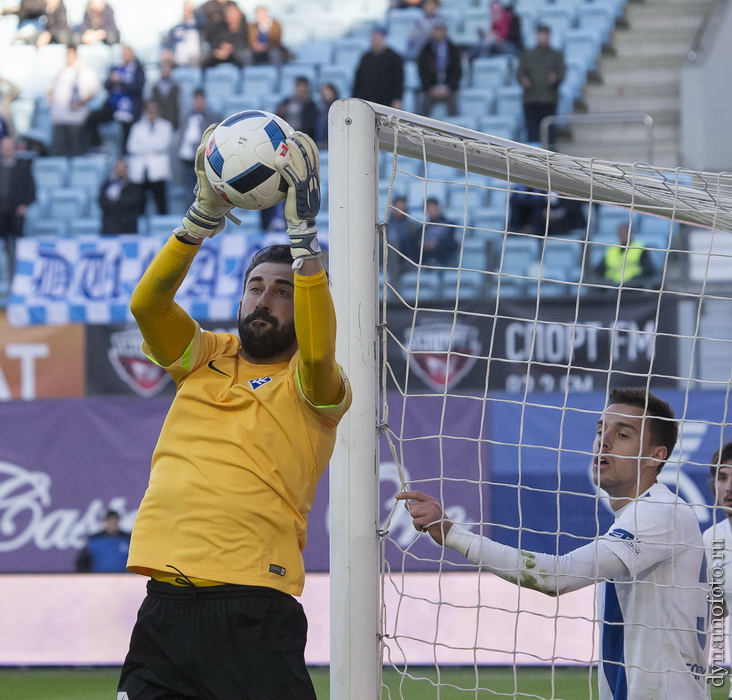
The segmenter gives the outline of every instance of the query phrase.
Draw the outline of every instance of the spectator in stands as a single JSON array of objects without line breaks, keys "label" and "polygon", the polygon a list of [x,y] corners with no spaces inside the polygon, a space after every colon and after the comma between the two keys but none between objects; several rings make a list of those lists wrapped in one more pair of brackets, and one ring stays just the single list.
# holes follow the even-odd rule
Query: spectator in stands
[{"label": "spectator in stands", "polygon": [[509,207],[509,230],[518,233],[528,233],[538,236],[567,234],[574,230],[586,228],[586,219],[582,201],[571,198],[561,197],[553,192],[522,185],[517,185],[510,190]]},{"label": "spectator in stands", "polygon": [[261,5],[256,7],[254,20],[249,26],[249,45],[251,52],[251,61],[253,65],[269,64],[279,66],[290,59],[290,52],[282,45],[282,26],[280,22],[272,17],[267,7]]},{"label": "spectator in stands", "polygon": [[99,125],[113,120],[121,124],[123,133],[122,144],[122,150],[124,151],[132,124],[141,114],[143,101],[142,97],[145,79],[144,71],[133,50],[129,45],[124,45],[122,55],[122,63],[117,65],[113,66],[104,85],[108,93],[106,103],[99,109],[91,112],[87,121],[87,127],[92,149],[99,149],[101,142],[99,131]]},{"label": "spectator in stands", "polygon": [[379,25],[373,28],[371,34],[371,49],[362,55],[355,74],[353,89],[353,97],[366,100],[383,105],[401,109],[404,86],[404,70],[402,56],[386,45],[386,28]]},{"label": "spectator in stands", "polygon": [[63,0],[46,0],[45,27],[36,40],[36,46],[40,47],[51,43],[67,45],[71,43],[72,32],[67,17],[67,12]]},{"label": "spectator in stands", "polygon": [[83,142],[84,127],[89,115],[88,103],[97,93],[100,87],[96,71],[86,65],[78,57],[76,46],[68,46],[66,54],[66,65],[55,78],[49,88],[47,96],[50,107],[50,115],[53,126],[52,143],[52,151],[54,155],[65,156],[77,156],[85,152],[86,146]]},{"label": "spectator in stands", "polygon": [[216,30],[210,43],[210,50],[201,63],[204,69],[223,63],[232,63],[240,68],[251,61],[249,42],[248,26],[244,15],[236,4],[228,4],[224,10],[224,25]]},{"label": "spectator in stands", "polygon": [[423,91],[421,113],[426,116],[430,115],[435,105],[439,103],[447,104],[448,115],[458,115],[457,94],[462,74],[460,50],[447,36],[447,28],[443,19],[436,19],[433,23],[431,39],[422,47],[417,63]]},{"label": "spectator in stands", "polygon": [[224,29],[226,25],[224,15],[226,7],[238,5],[232,0],[208,0],[196,10],[196,16],[202,35],[202,41],[212,44],[216,34],[220,29]]},{"label": "spectator in stands", "polygon": [[0,138],[7,136],[13,136],[15,132],[12,116],[11,105],[20,95],[20,89],[12,82],[0,76]]},{"label": "spectator in stands", "polygon": [[196,149],[200,145],[202,134],[210,124],[221,122],[221,118],[219,114],[209,111],[204,89],[197,89],[193,95],[192,109],[182,120],[176,139],[177,139],[176,152],[180,167],[180,177],[192,204],[194,196],[194,190],[196,183],[196,174],[194,166]]},{"label": "spectator in stands", "polygon": [[45,4],[45,0],[20,0],[20,2],[6,7],[0,12],[1,15],[18,15],[18,21],[17,32],[14,40],[34,44],[44,28],[45,15],[46,9]]},{"label": "spectator in stands", "polygon": [[181,105],[180,104],[180,87],[172,77],[172,73],[173,65],[171,61],[163,59],[160,63],[161,76],[153,87],[151,95],[151,100],[157,103],[160,109],[160,114],[162,118],[170,122],[176,131],[179,126]]},{"label": "spectator in stands", "polygon": [[416,262],[420,262],[420,248],[422,263],[443,266],[449,265],[457,249],[457,243],[455,239],[455,225],[444,216],[439,202],[436,198],[432,197],[426,200],[426,221],[422,231],[418,228],[408,237],[403,239],[400,245],[406,256]]},{"label": "spectator in stands", "polygon": [[[536,32],[536,46],[521,53],[517,77],[523,88],[523,102],[528,142],[536,142],[540,141],[540,124],[543,119],[556,114],[559,87],[565,75],[565,65],[562,53],[550,47],[550,28],[544,25],[538,25]],[[549,147],[553,149],[555,141],[553,127],[549,132]]]},{"label": "spectator in stands", "polygon": [[619,286],[626,285],[632,281],[634,287],[644,287],[649,285],[653,280],[655,269],[652,259],[642,242],[631,239],[629,224],[623,222],[617,227],[618,245],[607,247],[604,257],[594,271],[607,283]]},{"label": "spectator in stands", "polygon": [[411,30],[408,41],[405,56],[406,60],[417,60],[423,47],[431,37],[434,21],[442,18],[439,13],[440,4],[439,0],[426,0],[420,5],[424,15],[413,23]]},{"label": "spectator in stands", "polygon": [[[408,216],[407,198],[398,194],[392,201],[387,220],[386,235],[388,244],[392,247],[414,260],[418,260],[419,249],[421,237],[421,226]],[[395,251],[389,251],[387,267],[387,272],[390,283],[396,284],[409,263]]]},{"label": "spectator in stands", "polygon": [[9,266],[10,278],[15,266],[15,240],[23,234],[24,222],[28,207],[35,199],[35,184],[31,169],[31,161],[27,159],[20,159],[16,157],[15,143],[12,137],[6,136],[0,140],[0,237],[3,241]]},{"label": "spectator in stands", "polygon": [[293,95],[282,100],[277,107],[276,111],[278,115],[284,119],[297,131],[302,131],[312,138],[317,138],[316,134],[318,115],[318,109],[312,97],[309,78],[299,75],[295,80],[295,86]]},{"label": "spectator in stands", "polygon": [[491,25],[489,31],[485,32],[482,28],[478,29],[479,40],[476,45],[472,47],[468,53],[470,59],[500,55],[506,55],[519,56],[523,48],[522,30],[519,16],[513,12],[512,8],[497,0],[493,0],[490,6]]},{"label": "spectator in stands", "polygon": [[331,83],[322,83],[319,88],[320,99],[321,103],[318,112],[316,124],[316,141],[320,150],[325,150],[328,146],[328,112],[332,104],[340,97],[337,87]]},{"label": "spectator in stands", "polygon": [[85,546],[79,553],[76,560],[76,571],[80,573],[125,573],[130,541],[130,534],[120,529],[120,516],[116,511],[110,510],[106,513],[103,529],[89,537]]},{"label": "spectator in stands", "polygon": [[143,193],[140,185],[130,182],[128,175],[128,167],[124,158],[120,158],[115,161],[111,175],[101,186],[98,199],[102,214],[102,234],[126,234],[138,232],[138,218],[143,212]]},{"label": "spectator in stands", "polygon": [[161,117],[159,105],[152,100],[147,103],[142,118],[132,125],[127,145],[129,156],[129,176],[131,181],[142,186],[143,196],[147,197],[147,193],[151,191],[158,214],[168,214],[167,195],[167,183],[171,178],[171,170],[170,155],[173,142],[174,130],[172,124]]},{"label": "spectator in stands", "polygon": [[104,0],[89,0],[79,30],[80,35],[79,43],[86,44],[92,44],[103,43],[109,45],[119,44],[120,40],[120,33],[117,27],[113,8]]},{"label": "spectator in stands", "polygon": [[193,2],[186,0],[183,4],[183,15],[180,23],[174,26],[168,34],[164,42],[163,47],[169,54],[170,59],[177,65],[188,65],[195,66],[199,65],[202,57],[201,32],[195,14]]}]

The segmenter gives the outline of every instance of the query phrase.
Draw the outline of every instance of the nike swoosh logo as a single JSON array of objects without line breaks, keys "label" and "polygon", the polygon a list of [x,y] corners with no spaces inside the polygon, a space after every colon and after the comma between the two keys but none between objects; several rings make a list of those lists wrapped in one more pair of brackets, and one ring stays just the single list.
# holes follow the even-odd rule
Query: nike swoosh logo
[{"label": "nike swoosh logo", "polygon": [[228,374],[215,367],[213,361],[208,362],[208,367],[214,371],[228,377],[232,376]]}]

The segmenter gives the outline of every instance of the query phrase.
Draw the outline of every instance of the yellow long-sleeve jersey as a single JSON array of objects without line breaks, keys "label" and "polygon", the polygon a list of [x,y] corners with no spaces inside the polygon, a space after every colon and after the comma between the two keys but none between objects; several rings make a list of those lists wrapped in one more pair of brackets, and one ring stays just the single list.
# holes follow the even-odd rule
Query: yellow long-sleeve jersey
[{"label": "yellow long-sleeve jersey", "polygon": [[[193,580],[263,586],[299,596],[305,583],[302,550],[305,546],[307,519],[318,483],[332,453],[337,423],[350,405],[350,387],[334,359],[335,316],[324,272],[308,277],[295,275],[295,323],[300,349],[290,361],[267,365],[250,363],[241,356],[238,336],[203,331],[172,299],[198,249],[171,238],[153,262],[133,294],[132,306],[145,340],[143,350],[170,372],[178,388],[153,454],[150,480],[133,529],[128,569],[165,580],[177,569]],[[328,405],[316,405],[324,395],[333,401]]]}]

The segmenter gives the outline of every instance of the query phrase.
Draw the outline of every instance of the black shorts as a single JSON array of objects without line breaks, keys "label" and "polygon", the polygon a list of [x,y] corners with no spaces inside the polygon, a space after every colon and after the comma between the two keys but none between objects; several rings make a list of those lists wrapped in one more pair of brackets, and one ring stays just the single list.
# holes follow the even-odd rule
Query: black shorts
[{"label": "black shorts", "polygon": [[206,587],[178,586],[152,580],[147,583],[147,595],[140,608],[130,641],[130,648],[122,669],[118,689],[118,697],[136,700],[316,700],[316,695],[304,661],[307,622],[302,606],[291,596],[270,588],[230,585]]}]

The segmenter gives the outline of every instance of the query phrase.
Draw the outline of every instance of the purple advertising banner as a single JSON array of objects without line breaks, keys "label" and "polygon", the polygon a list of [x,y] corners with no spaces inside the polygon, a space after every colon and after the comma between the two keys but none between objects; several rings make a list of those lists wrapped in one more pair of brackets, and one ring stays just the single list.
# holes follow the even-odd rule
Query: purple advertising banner
[{"label": "purple advertising banner", "polygon": [[[385,549],[390,566],[418,570],[467,566],[457,555],[447,554],[413,529],[408,513],[392,498],[405,484],[441,499],[450,518],[505,543],[542,551],[566,551],[609,527],[613,516],[604,502],[598,503],[589,468],[595,425],[606,399],[602,393],[533,394],[523,403],[510,394],[442,398],[428,395],[390,396],[389,423],[381,444],[381,519],[387,541]],[[100,529],[105,511],[110,507],[122,513],[122,527],[130,530],[148,481],[150,458],[171,398],[95,398],[0,402],[0,573],[70,572],[87,535]],[[694,505],[702,527],[712,524],[707,462],[723,440],[731,439],[729,397],[721,391],[691,393],[660,390],[659,394],[674,406],[681,421],[681,439],[660,478]],[[320,483],[310,520],[305,560],[308,571],[328,571],[328,473]]]}]

